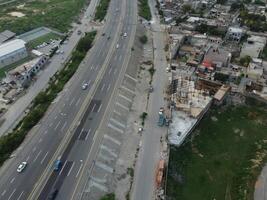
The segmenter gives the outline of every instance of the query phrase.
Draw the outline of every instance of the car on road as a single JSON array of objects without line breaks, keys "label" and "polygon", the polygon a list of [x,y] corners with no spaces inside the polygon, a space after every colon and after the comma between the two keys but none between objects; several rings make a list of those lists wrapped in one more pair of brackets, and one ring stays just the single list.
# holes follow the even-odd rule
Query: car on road
[{"label": "car on road", "polygon": [[88,83],[84,83],[82,86],[82,89],[85,90],[87,89],[88,85]]},{"label": "car on road", "polygon": [[123,35],[123,37],[127,37],[127,33],[125,32]]},{"label": "car on road", "polygon": [[55,161],[54,167],[54,171],[59,171],[61,167],[62,163],[61,164],[61,159],[60,161],[59,159]]},{"label": "car on road", "polygon": [[59,190],[55,189],[49,194],[48,199],[49,200],[54,200],[56,197],[58,193],[58,191]]},{"label": "car on road", "polygon": [[118,49],[119,48],[119,44],[117,42],[116,48]]},{"label": "car on road", "polygon": [[17,171],[17,172],[21,173],[25,168],[27,166],[27,162],[23,162],[18,166]]}]

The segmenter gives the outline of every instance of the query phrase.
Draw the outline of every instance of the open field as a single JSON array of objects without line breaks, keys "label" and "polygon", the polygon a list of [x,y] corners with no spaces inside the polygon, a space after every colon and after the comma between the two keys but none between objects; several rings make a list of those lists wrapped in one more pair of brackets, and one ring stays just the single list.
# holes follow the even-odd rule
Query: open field
[{"label": "open field", "polygon": [[267,133],[267,107],[262,105],[256,105],[254,101],[253,106],[249,106],[229,107],[224,110],[215,109],[210,112],[208,117],[206,117],[192,135],[192,140],[188,139],[184,145],[179,148],[171,148],[167,187],[167,194],[170,199],[193,200],[218,200],[253,199],[254,185],[256,179],[260,172],[262,165],[266,159],[267,149],[266,139]]},{"label": "open field", "polygon": [[[72,22],[79,14],[86,2],[89,2],[89,0],[51,0],[47,1],[35,0],[24,0],[22,1],[15,1],[11,3],[4,5],[0,5],[0,31],[8,29],[19,34],[41,26],[46,26],[63,32],[67,31],[67,30]],[[11,16],[15,14],[17,16]],[[0,2],[4,2],[3,0]]]}]

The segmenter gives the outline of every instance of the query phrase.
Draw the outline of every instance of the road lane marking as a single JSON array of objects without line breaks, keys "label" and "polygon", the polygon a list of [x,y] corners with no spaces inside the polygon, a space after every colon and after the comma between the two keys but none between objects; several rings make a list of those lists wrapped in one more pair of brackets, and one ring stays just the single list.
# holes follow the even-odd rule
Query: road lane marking
[{"label": "road lane marking", "polygon": [[108,126],[110,128],[111,128],[116,131],[122,134],[125,132],[121,129],[120,129],[109,123]]},{"label": "road lane marking", "polygon": [[119,111],[114,110],[113,112],[118,115],[121,116],[122,116],[121,113],[117,112]]},{"label": "road lane marking", "polygon": [[33,149],[33,152],[35,152],[36,148],[35,146]]},{"label": "road lane marking", "polygon": [[45,136],[48,132],[47,129],[44,133]]},{"label": "road lane marking", "polygon": [[97,112],[99,113],[102,107],[102,104],[100,104],[100,105]]},{"label": "road lane marking", "polygon": [[97,166],[102,169],[106,171],[106,172],[113,173],[114,169],[104,163],[97,161],[96,163],[96,167]]},{"label": "road lane marking", "polygon": [[6,192],[6,190],[4,190],[1,194],[1,196],[4,196]]},{"label": "road lane marking", "polygon": [[92,108],[91,112],[95,110],[94,109],[96,106],[96,104],[94,104],[94,106]]},{"label": "road lane marking", "polygon": [[109,84],[107,88],[107,90],[108,92],[111,86],[111,84]]},{"label": "road lane marking", "polygon": [[16,189],[15,188],[9,197],[8,200],[10,200],[14,193],[15,193]]},{"label": "road lane marking", "polygon": [[43,164],[43,163],[46,158],[48,154],[48,152],[46,152],[46,153],[41,161],[41,164]]},{"label": "road lane marking", "polygon": [[90,70],[93,70],[94,68],[92,64]]},{"label": "road lane marking", "polygon": [[126,77],[134,81],[134,82],[138,82],[136,81],[138,80],[133,77],[127,74],[125,74],[125,78]]},{"label": "road lane marking", "polygon": [[67,161],[65,161],[64,164],[59,173],[59,177],[61,175],[62,171],[63,171],[65,166],[66,166]]},{"label": "road lane marking", "polygon": [[82,133],[83,133],[84,129],[83,127],[82,130],[81,130],[79,135],[78,138],[80,138]]},{"label": "road lane marking", "polygon": [[60,130],[62,132],[67,124],[66,120],[65,122]]},{"label": "road lane marking", "polygon": [[12,184],[14,182],[15,178],[14,176],[10,182]]},{"label": "road lane marking", "polygon": [[121,94],[117,95],[131,103],[133,101],[131,99]]},{"label": "road lane marking", "polygon": [[82,167],[83,167],[83,163],[82,162],[79,168],[78,172],[77,172],[75,177],[77,178],[79,174]]},{"label": "road lane marking", "polygon": [[69,176],[72,170],[74,165],[75,165],[75,162],[73,162],[71,167],[67,175],[68,176]]},{"label": "road lane marking", "polygon": [[88,81],[88,86],[90,86],[91,80]]},{"label": "road lane marking", "polygon": [[106,134],[105,133],[104,138],[109,140],[118,145],[119,147],[121,144],[121,142],[116,139],[115,139],[112,137]]},{"label": "road lane marking", "polygon": [[43,139],[41,137],[38,142],[39,143],[41,143]]},{"label": "road lane marking", "polygon": [[104,82],[101,88],[101,92],[104,90],[105,84]]},{"label": "road lane marking", "polygon": [[30,156],[29,155],[26,159],[26,162],[29,160]]},{"label": "road lane marking", "polygon": [[57,115],[53,118],[56,120],[58,116]]},{"label": "road lane marking", "polygon": [[110,76],[111,70],[112,72],[112,68],[111,66],[108,73]]},{"label": "road lane marking", "polygon": [[120,106],[120,107],[125,109],[125,110],[129,111],[129,108],[125,106],[118,102],[116,102],[116,105]]},{"label": "road lane marking", "polygon": [[129,92],[135,95],[135,92],[131,90],[124,86],[120,87],[123,89],[124,89]]},{"label": "road lane marking", "polygon": [[62,121],[59,121],[54,129],[55,131],[57,129],[61,122]]},{"label": "road lane marking", "polygon": [[71,106],[73,103],[75,99],[75,97],[73,97],[73,98],[69,105]]},{"label": "road lane marking", "polygon": [[23,190],[17,199],[17,200],[21,200],[20,199],[24,193],[24,192]]},{"label": "road lane marking", "polygon": [[52,121],[49,125],[49,127],[52,127],[53,126],[53,122]]},{"label": "road lane marking", "polygon": [[111,121],[120,126],[123,128],[127,128],[125,127],[127,126],[117,120],[113,118],[110,118],[110,122]]},{"label": "road lane marking", "polygon": [[75,106],[79,106],[78,105],[80,102],[81,98],[80,96],[78,100],[75,104]]},{"label": "road lane marking", "polygon": [[89,135],[91,131],[91,129],[89,129],[87,134],[85,138],[85,140],[87,140]]},{"label": "road lane marking", "polygon": [[37,160],[40,155],[42,151],[41,149],[38,154],[36,156],[33,161],[34,162]]}]

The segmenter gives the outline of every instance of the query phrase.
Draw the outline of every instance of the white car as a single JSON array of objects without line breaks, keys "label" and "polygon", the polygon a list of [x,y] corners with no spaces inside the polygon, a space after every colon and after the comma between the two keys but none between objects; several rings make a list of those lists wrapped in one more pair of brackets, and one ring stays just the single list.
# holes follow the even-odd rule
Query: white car
[{"label": "white car", "polygon": [[82,86],[82,89],[85,90],[87,89],[88,85],[88,83],[84,83]]},{"label": "white car", "polygon": [[27,165],[27,162],[23,162],[18,166],[17,171],[18,173],[19,171],[19,173],[23,171]]},{"label": "white car", "polygon": [[119,44],[117,44],[116,46],[117,50],[119,48]]},{"label": "white car", "polygon": [[123,37],[127,37],[127,33],[125,32],[123,35]]}]

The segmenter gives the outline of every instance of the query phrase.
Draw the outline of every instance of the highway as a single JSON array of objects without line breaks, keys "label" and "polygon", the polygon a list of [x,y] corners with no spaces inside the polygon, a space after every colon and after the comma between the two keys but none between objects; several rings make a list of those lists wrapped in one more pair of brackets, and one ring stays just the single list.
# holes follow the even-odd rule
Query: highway
[{"label": "highway", "polygon": [[[132,4],[126,9],[126,1],[112,0],[105,25],[103,29],[104,36],[100,33],[91,51],[85,59],[81,67],[69,82],[50,108],[46,115],[36,127],[32,131],[22,146],[16,153],[15,157],[6,163],[1,171],[0,186],[0,199],[6,200],[17,199],[26,199],[31,192],[30,199],[45,199],[52,188],[56,188],[60,189],[58,199],[70,199],[78,179],[84,166],[83,162],[86,158],[93,142],[94,134],[105,110],[119,73],[122,68],[122,64],[126,56],[129,56],[126,50],[129,46],[128,42],[130,37],[135,37],[130,34],[133,26],[131,22],[133,15],[130,14]],[[53,163],[59,154],[63,162],[63,168],[57,173],[52,172]],[[26,161],[29,163],[26,169],[20,174],[15,171],[21,161]],[[85,82],[89,84],[88,90],[82,90],[81,86]],[[120,36],[125,32],[129,33],[127,37]],[[85,111],[84,116],[81,118],[77,117]],[[43,182],[48,181],[44,188]],[[125,16],[125,12],[130,13]],[[36,189],[31,193],[34,187]]]}]

